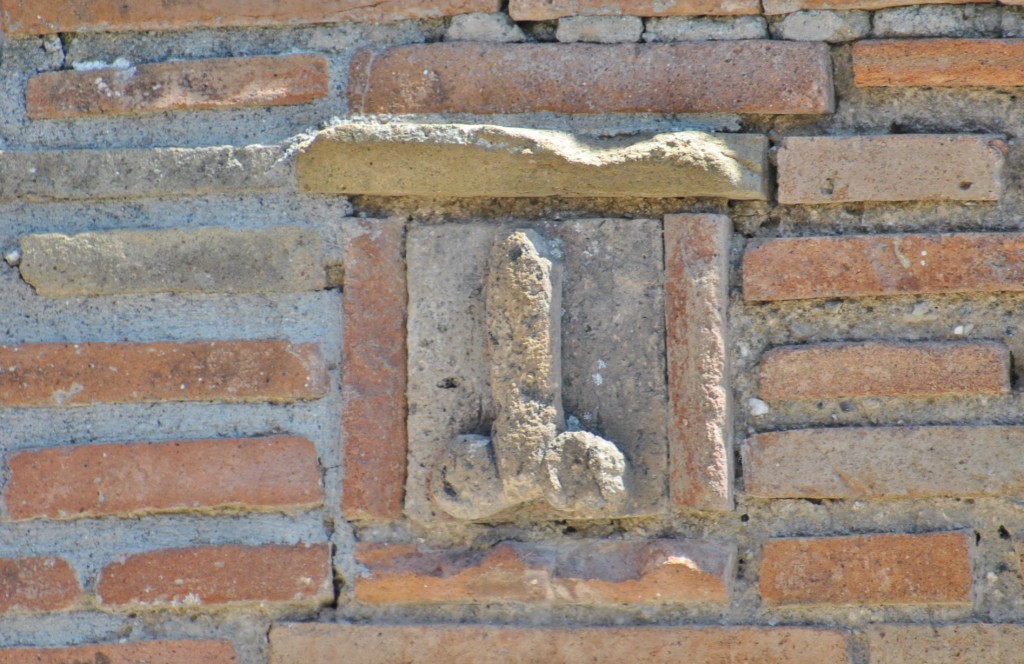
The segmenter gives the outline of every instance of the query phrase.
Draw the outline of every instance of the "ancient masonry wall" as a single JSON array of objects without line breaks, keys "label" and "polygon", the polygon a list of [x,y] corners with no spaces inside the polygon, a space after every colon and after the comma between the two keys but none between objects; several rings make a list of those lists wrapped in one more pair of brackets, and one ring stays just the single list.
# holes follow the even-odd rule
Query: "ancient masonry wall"
[{"label": "ancient masonry wall", "polygon": [[214,663],[441,662],[1024,662],[1024,232],[1024,99],[1024,5],[987,3],[911,4],[897,0],[354,0],[225,1],[3,0],[0,72],[0,603],[0,662]]}]

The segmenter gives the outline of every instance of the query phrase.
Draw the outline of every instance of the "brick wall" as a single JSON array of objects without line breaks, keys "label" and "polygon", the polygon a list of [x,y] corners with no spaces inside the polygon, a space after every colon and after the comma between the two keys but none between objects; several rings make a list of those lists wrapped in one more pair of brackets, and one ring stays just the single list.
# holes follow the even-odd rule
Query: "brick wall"
[{"label": "brick wall", "polygon": [[0,663],[579,662],[1024,662],[1022,358],[1024,354],[1024,159],[1021,155],[1024,11],[1016,2],[910,4],[896,0],[472,0],[143,2],[5,0],[0,15],[0,434]]}]

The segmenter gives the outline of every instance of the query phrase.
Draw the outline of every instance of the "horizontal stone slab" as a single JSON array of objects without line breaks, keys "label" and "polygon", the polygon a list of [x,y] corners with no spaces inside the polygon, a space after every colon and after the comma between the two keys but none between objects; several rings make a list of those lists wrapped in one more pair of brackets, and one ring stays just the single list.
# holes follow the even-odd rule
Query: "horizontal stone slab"
[{"label": "horizontal stone slab", "polygon": [[767,141],[763,135],[675,132],[643,137],[597,139],[552,131],[476,125],[362,124],[341,125],[322,132],[296,161],[300,189],[310,193],[481,197],[589,196],[670,197],[708,197],[762,200],[766,199]]},{"label": "horizontal stone slab", "polygon": [[[790,13],[805,10],[859,10],[866,11],[917,4],[914,0],[763,0],[764,13],[769,15]],[[965,2],[991,2],[991,0],[928,0],[928,4],[965,4]]]},{"label": "horizontal stone slab", "polygon": [[940,662],[954,662],[961,664],[1011,663],[1021,660],[1021,645],[1024,641],[1024,626],[1009,624],[977,624],[936,625],[932,624],[911,625],[907,624],[869,625],[865,630],[870,664],[934,664]]},{"label": "horizontal stone slab", "polygon": [[23,237],[20,244],[22,256],[19,267],[23,279],[35,288],[40,295],[56,297],[164,293],[233,293],[294,292],[324,289],[328,284],[321,241],[315,233],[296,228],[241,230],[218,228],[187,230],[90,232],[77,235],[43,234]]},{"label": "horizontal stone slab", "polygon": [[761,8],[759,0],[510,0],[508,10],[513,19],[519,21],[541,21],[573,16],[613,15],[653,17],[664,16],[733,15],[758,14]]},{"label": "horizontal stone slab", "polygon": [[831,57],[827,44],[756,40],[724,42],[702,41],[656,44],[520,44],[442,43],[393,47],[382,51],[367,49],[356,54],[351,64],[348,101],[352,113],[473,113],[477,114],[547,112],[579,114],[616,113],[711,113],[822,114],[834,111]]},{"label": "horizontal stone slab", "polygon": [[125,643],[107,643],[59,648],[22,648],[0,649],[0,660],[6,664],[68,664],[72,662],[114,664],[137,664],[141,662],[167,664],[192,664],[199,662],[206,664],[236,664],[236,655],[233,645],[227,641],[201,640],[178,640],[174,641],[145,641]]},{"label": "horizontal stone slab", "polygon": [[883,40],[859,42],[852,47],[855,85],[866,87],[876,86],[989,87],[1019,86],[1024,84],[1024,73],[1018,65],[1024,58],[1024,39],[915,39],[911,40]]}]

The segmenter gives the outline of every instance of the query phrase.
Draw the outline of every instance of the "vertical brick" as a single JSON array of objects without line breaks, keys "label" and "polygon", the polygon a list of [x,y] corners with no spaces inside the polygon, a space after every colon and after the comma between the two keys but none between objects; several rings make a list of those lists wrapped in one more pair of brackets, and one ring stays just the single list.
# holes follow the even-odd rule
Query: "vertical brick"
[{"label": "vertical brick", "polygon": [[0,649],[0,663],[5,664],[214,664],[233,664],[237,661],[233,646],[227,641],[159,641],[87,645],[62,648],[22,648]]},{"label": "vertical brick", "polygon": [[954,662],[958,664],[979,664],[1020,662],[1022,658],[1021,645],[1024,641],[1024,627],[1019,625],[997,624],[955,624],[951,625],[871,625],[866,630],[870,664],[933,664],[941,662]]},{"label": "vertical brick", "polygon": [[732,448],[727,329],[729,254],[732,226],[729,218],[715,215],[668,215],[664,219],[666,311],[666,336],[670,406],[670,490],[673,502],[677,507],[721,510],[732,509]]},{"label": "vertical brick", "polygon": [[541,21],[573,16],[618,15],[652,17],[666,16],[717,15],[727,16],[756,14],[760,13],[760,3],[756,0],[550,0],[510,0],[508,10],[514,20],[521,21]]},{"label": "vertical brick", "polygon": [[971,535],[965,531],[918,535],[888,534],[836,537],[776,539],[765,543],[760,574],[759,591],[763,600],[770,605],[913,605],[928,604],[962,606],[971,605],[972,574],[970,562]]},{"label": "vertical brick", "polygon": [[858,42],[853,47],[854,83],[862,87],[885,86],[976,87],[998,87],[1019,86],[1024,84],[1024,74],[1018,65],[1024,57],[1024,39],[917,39],[913,40],[883,40]]},{"label": "vertical brick", "polygon": [[68,608],[76,602],[80,594],[80,586],[72,568],[65,560],[53,557],[35,557],[33,558],[0,558],[0,614],[11,612],[35,612],[54,611]]},{"label": "vertical brick", "polygon": [[344,335],[342,384],[344,453],[343,513],[349,519],[396,519],[401,516],[404,491],[407,448],[406,412],[406,311],[407,297],[404,249],[404,224],[400,219],[384,220],[345,220],[343,227],[345,282],[343,296]]},{"label": "vertical brick", "polygon": [[281,603],[319,606],[334,599],[330,544],[292,546],[227,546],[166,550],[131,555],[104,568],[97,584],[98,601],[105,606],[128,606],[134,608],[200,607],[241,603],[254,604]]},{"label": "vertical brick", "polygon": [[322,503],[322,489],[316,451],[312,443],[296,436],[259,439],[236,439],[144,444],[113,444],[64,447],[14,453],[8,460],[11,477],[2,495],[8,513],[13,519],[74,517],[226,508],[255,510],[312,507]]}]

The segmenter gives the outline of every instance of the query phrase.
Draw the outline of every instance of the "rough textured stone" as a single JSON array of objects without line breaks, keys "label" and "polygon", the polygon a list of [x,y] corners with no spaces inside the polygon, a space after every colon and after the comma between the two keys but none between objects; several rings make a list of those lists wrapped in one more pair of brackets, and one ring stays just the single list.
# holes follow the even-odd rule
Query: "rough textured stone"
[{"label": "rough textured stone", "polygon": [[735,547],[704,542],[677,540],[648,540],[639,542],[584,541],[552,545],[505,542],[486,552],[421,549],[413,545],[359,544],[356,554],[357,561],[368,569],[368,576],[356,580],[356,600],[368,603],[463,603],[530,602],[592,604],[727,602],[735,567]]},{"label": "rough textured stone", "polygon": [[926,604],[970,606],[973,581],[970,560],[972,535],[966,532],[918,534],[886,534],[822,538],[791,538],[770,540],[765,544],[760,572],[759,592],[764,601],[772,606],[818,604],[843,605],[891,605]]},{"label": "rough textured stone", "polygon": [[472,661],[479,664],[525,664],[542,661],[552,664],[569,664],[584,661],[600,664],[640,660],[654,664],[673,664],[685,660],[719,664],[730,662],[757,662],[761,664],[847,664],[848,636],[840,631],[801,627],[771,628],[763,627],[598,627],[539,628],[464,626],[405,626],[313,624],[276,625],[270,632],[270,664],[290,664],[300,661],[310,664],[327,664],[354,657],[367,664],[384,664],[401,661],[411,664],[437,664],[454,661]]},{"label": "rough textured stone", "polygon": [[26,110],[31,119],[62,119],[93,115],[110,115],[156,113],[175,110],[198,110],[303,104],[326,96],[328,92],[327,58],[317,55],[290,55],[167,62],[98,70],[45,72],[29,79],[26,89]]},{"label": "rough textured stone", "polygon": [[[485,293],[491,252],[496,240],[519,230],[532,230],[560,253],[564,272],[562,309],[562,398],[570,429],[582,428],[616,444],[628,462],[624,483],[630,497],[619,513],[630,514],[658,512],[664,499],[667,455],[662,246],[660,223],[648,220],[576,220],[569,222],[502,223],[497,221],[420,226],[410,230],[406,245],[409,274],[409,457],[405,512],[419,523],[435,523],[444,517],[430,498],[428,469],[434,468],[453,439],[461,436],[462,453],[446,459],[478,469],[459,468],[464,477],[480,478],[475,496],[502,496],[486,441],[497,415],[492,393]],[[498,514],[492,520],[561,518],[549,506]],[[594,485],[585,481],[574,490],[593,491]],[[617,303],[612,314],[603,308],[609,301]],[[594,462],[609,460],[606,455],[597,454]]]},{"label": "rough textured stone", "polygon": [[359,0],[293,0],[284,4],[274,0],[219,0],[215,5],[199,0],[177,0],[171,3],[134,2],[126,3],[119,0],[98,0],[83,4],[74,0],[49,0],[45,2],[30,0],[16,0],[4,3],[2,10],[4,32],[22,35],[72,32],[142,30],[172,30],[206,26],[213,27],[243,27],[272,26],[349,21],[389,21],[424,18],[435,18],[459,13],[499,11],[502,3],[498,0],[434,0],[426,4],[420,0],[386,0],[369,3]]},{"label": "rough textured stone", "polygon": [[727,312],[729,297],[729,251],[733,225],[727,217],[715,215],[668,215],[664,222],[667,355],[670,405],[670,488],[674,504],[679,507],[720,510],[732,508],[732,444],[727,332]]},{"label": "rough textured stone", "polygon": [[11,613],[54,611],[69,608],[78,600],[81,590],[73,569],[65,560],[53,557],[36,557],[34,558],[0,558],[0,615]]},{"label": "rough textured stone", "polygon": [[406,412],[406,347],[405,343],[407,292],[404,255],[405,225],[401,219],[375,220],[348,219],[342,222],[345,272],[343,299],[342,418],[344,445],[343,511],[347,519],[396,519],[400,517],[407,455]]},{"label": "rough textured stone", "polygon": [[470,13],[453,17],[445,34],[445,41],[525,42],[526,37],[521,28],[513,22],[506,13]]},{"label": "rough textured stone", "polygon": [[294,345],[278,340],[234,341],[131,343],[35,344],[0,347],[0,405],[7,407],[80,406],[99,403],[141,403],[166,401],[283,402],[320,398],[328,392],[329,382],[325,364],[317,346],[312,344]]},{"label": "rough textured stone", "polygon": [[826,44],[750,40],[739,43],[707,42],[615,46],[582,44],[430,44],[393,47],[379,52],[367,49],[356,54],[351,64],[348,101],[352,113],[473,113],[477,114],[549,112],[582,114],[650,112],[655,113],[719,113],[818,114],[834,111],[831,59]]},{"label": "rough textured stone", "polygon": [[1017,66],[1024,57],[1024,39],[927,39],[923,40],[885,40],[860,42],[853,47],[855,85],[864,87],[879,86],[909,86],[964,87],[978,86],[1001,87],[1024,85],[1024,73]]},{"label": "rough textured stone", "polygon": [[940,5],[925,4],[921,5],[894,8],[876,12],[873,18],[873,36],[878,37],[908,37],[965,36],[1001,36],[1001,23],[1000,8],[996,6],[974,5],[970,4]]},{"label": "rough textured stone", "polygon": [[324,256],[320,240],[316,234],[296,228],[279,228],[263,230],[235,230],[219,228],[204,228],[193,230],[87,232],[73,236],[54,234],[31,235],[21,238],[21,276],[43,296],[58,297],[156,293],[160,292],[213,293],[287,292],[324,289],[327,285]]},{"label": "rough textured stone", "polygon": [[233,439],[142,444],[109,444],[51,448],[13,454],[7,459],[11,478],[4,490],[3,501],[8,515],[14,519],[79,517],[154,512],[175,512],[221,508],[252,510],[312,507],[322,503],[322,489],[316,451],[312,443],[296,436],[260,439]]},{"label": "rough textured stone", "polygon": [[179,641],[157,641],[87,645],[64,648],[24,648],[0,649],[0,661],[4,664],[193,664],[199,662],[206,664],[234,664],[236,660],[235,650],[231,643],[224,641],[183,640]]},{"label": "rough textured stone", "polygon": [[520,21],[540,21],[580,15],[620,15],[649,17],[683,15],[732,15],[755,14],[760,13],[760,3],[756,0],[553,0],[510,0],[509,11],[513,19]]},{"label": "rough textured stone", "polygon": [[644,23],[641,18],[633,16],[576,16],[559,19],[556,37],[559,41],[565,43],[582,42],[603,43],[607,44],[639,41],[644,29]]},{"label": "rough textured stone", "polygon": [[744,488],[748,495],[770,498],[881,498],[954,496],[958,497],[1020,495],[1024,492],[1024,468],[1017,453],[1024,445],[1024,426],[931,426],[927,427],[846,427],[761,433],[748,439],[743,447]]},{"label": "rough textured stone", "polygon": [[911,234],[797,238],[755,239],[748,244],[743,258],[743,294],[747,301],[764,301],[913,294],[1024,291],[1024,233],[958,233],[954,234]]},{"label": "rough textured stone", "polygon": [[1015,663],[1021,661],[1021,644],[1024,640],[1024,627],[1019,625],[997,624],[901,625],[871,625],[866,628],[870,664],[932,664],[936,662],[954,662],[961,664]]},{"label": "rough textured stone", "polygon": [[347,124],[323,132],[298,159],[299,186],[306,192],[387,195],[421,195],[526,197],[543,196],[701,196],[746,199],[766,199],[767,143],[763,136],[731,134],[715,135],[698,132],[675,132],[631,139],[592,139],[553,131],[474,125]]},{"label": "rough textured stone", "polygon": [[1001,137],[988,135],[893,135],[889,136],[793,137],[783,139],[778,155],[778,199],[780,203],[835,203],[849,201],[974,200],[999,200],[1003,190],[1003,167],[1007,146]]},{"label": "rough textured stone", "polygon": [[188,608],[240,603],[263,604],[272,602],[318,606],[333,600],[333,576],[331,566],[330,544],[291,546],[227,546],[155,551],[131,555],[104,568],[97,584],[98,601],[105,606],[128,606],[134,609],[181,607]]},{"label": "rough textured stone", "polygon": [[820,399],[868,396],[922,397],[959,394],[1002,394],[1010,391],[1010,357],[1007,347],[997,342],[865,342],[861,343],[830,343],[776,348],[766,353],[762,359],[759,372],[760,397],[768,401],[788,399]]},{"label": "rough textured stone", "polygon": [[645,22],[644,41],[650,42],[667,41],[699,41],[761,39],[767,37],[767,27],[764,18],[751,16],[734,18],[682,17],[652,18]]},{"label": "rough textured stone", "polygon": [[[764,13],[769,15],[778,14],[785,14],[805,10],[857,10],[870,11],[905,5],[909,0],[763,0]],[[934,0],[932,4],[950,3],[955,4],[961,4],[965,0]],[[980,2],[988,2],[991,0],[976,0]]]},{"label": "rough textured stone", "polygon": [[869,34],[871,30],[871,14],[863,11],[812,11],[795,12],[784,17],[775,28],[779,37],[789,40],[806,41],[824,41],[832,43],[839,43],[857,40]]}]

